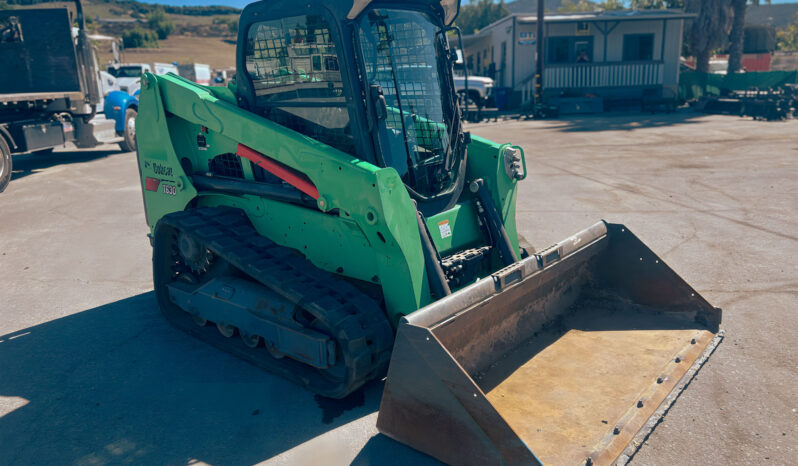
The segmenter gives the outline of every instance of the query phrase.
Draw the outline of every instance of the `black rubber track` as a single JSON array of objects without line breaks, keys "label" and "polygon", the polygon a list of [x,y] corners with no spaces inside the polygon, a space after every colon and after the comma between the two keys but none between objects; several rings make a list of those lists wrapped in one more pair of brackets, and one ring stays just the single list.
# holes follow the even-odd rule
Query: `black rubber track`
[{"label": "black rubber track", "polygon": [[[153,262],[155,291],[161,310],[173,325],[221,349],[301,385],[318,394],[332,398],[342,398],[372,379],[383,377],[387,371],[394,336],[392,328],[383,310],[369,297],[352,285],[330,273],[319,269],[290,249],[278,245],[257,233],[242,210],[225,207],[195,209],[166,215],[157,224],[153,239]],[[166,285],[176,278],[174,239],[179,231],[188,234],[242,274],[296,304],[297,310],[294,314],[310,328],[330,336],[336,343],[336,364],[325,371],[288,358],[275,359],[265,348],[249,348],[238,338],[225,338],[212,326],[199,327],[192,321],[192,317],[170,301]]]}]

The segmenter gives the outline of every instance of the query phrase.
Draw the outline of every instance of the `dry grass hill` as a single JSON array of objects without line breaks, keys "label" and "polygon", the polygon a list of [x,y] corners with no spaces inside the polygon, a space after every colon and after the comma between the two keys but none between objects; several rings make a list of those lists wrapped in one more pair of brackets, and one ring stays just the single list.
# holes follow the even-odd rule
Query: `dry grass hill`
[{"label": "dry grass hill", "polygon": [[[225,9],[231,13],[223,14],[197,15],[166,13],[176,26],[167,39],[159,40],[159,48],[133,48],[122,50],[122,61],[132,63],[174,62],[183,63],[204,63],[216,68],[235,67],[235,44],[236,38],[226,23],[231,20],[238,20],[238,13],[233,9]],[[84,11],[87,18],[87,26],[92,32],[120,38],[124,31],[138,27],[147,28],[145,15],[137,11],[137,3],[111,0],[83,0]],[[74,2],[48,2],[31,5],[9,5],[13,8],[42,8],[65,7],[74,10]],[[98,58],[102,64],[109,62],[113,56],[108,42],[97,42]],[[145,5],[153,8],[157,5]]]}]

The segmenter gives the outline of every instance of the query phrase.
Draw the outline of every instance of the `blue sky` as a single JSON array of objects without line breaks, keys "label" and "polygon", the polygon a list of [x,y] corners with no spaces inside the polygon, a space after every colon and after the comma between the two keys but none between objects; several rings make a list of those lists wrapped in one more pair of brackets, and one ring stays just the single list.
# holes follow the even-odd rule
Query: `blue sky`
[{"label": "blue sky", "polygon": [[[182,6],[215,5],[228,6],[242,8],[246,5],[253,2],[248,0],[139,0],[148,3],[152,3],[165,4],[175,6]],[[772,0],[772,3],[793,3],[798,2],[798,0]],[[462,0],[463,4],[467,3],[467,0]]]}]

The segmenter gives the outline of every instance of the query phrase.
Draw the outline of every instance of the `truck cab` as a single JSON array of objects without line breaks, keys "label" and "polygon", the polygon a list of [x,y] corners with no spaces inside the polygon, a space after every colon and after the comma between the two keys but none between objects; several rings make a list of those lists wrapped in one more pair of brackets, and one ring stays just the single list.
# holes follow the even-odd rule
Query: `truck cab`
[{"label": "truck cab", "polygon": [[109,66],[107,71],[117,79],[117,83],[121,91],[126,92],[131,95],[133,95],[141,88],[141,78],[144,73],[152,71],[149,64],[131,63],[114,66]]},{"label": "truck cab", "polygon": [[456,56],[453,67],[454,71],[454,80],[455,88],[461,100],[467,97],[470,105],[474,105],[478,108],[489,106],[493,103],[494,95],[493,96],[494,81],[492,78],[480,76],[469,75],[466,71],[462,50],[457,49],[455,52]]}]

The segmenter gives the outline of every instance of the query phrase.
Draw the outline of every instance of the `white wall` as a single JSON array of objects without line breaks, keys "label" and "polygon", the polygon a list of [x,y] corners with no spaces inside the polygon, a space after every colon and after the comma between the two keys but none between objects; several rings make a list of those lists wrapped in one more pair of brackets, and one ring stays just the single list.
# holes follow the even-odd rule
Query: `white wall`
[{"label": "white wall", "polygon": [[[654,34],[653,53],[652,60],[661,60],[662,34],[663,21],[630,21],[628,22],[620,22],[615,28],[607,37],[607,50],[606,61],[611,62],[622,61],[623,57],[623,44],[624,36],[628,34]],[[600,36],[596,39],[603,42],[603,37]],[[600,61],[600,58],[596,58],[595,61]]]},{"label": "white wall", "polygon": [[[508,18],[496,26],[491,35],[491,45],[494,51],[494,61],[496,65],[496,77],[495,75],[496,86],[503,87],[510,87],[512,83],[513,55],[513,48],[512,31],[513,23],[512,18]],[[504,66],[505,68],[504,73],[501,72],[502,65],[501,60],[501,49],[502,43],[506,43],[506,54]]]},{"label": "white wall", "polygon": [[[483,31],[482,35],[477,39],[472,39],[469,45],[465,46],[466,50],[466,57],[471,57],[474,64],[474,68],[468,72],[482,75],[487,75],[487,68],[486,64],[491,62],[491,57],[496,69],[496,73],[495,78],[497,86],[511,86],[512,78],[513,55],[512,42],[512,17],[508,17],[493,25],[489,31]],[[507,51],[506,60],[506,70],[504,74],[504,82],[500,82],[501,74],[501,46],[502,42],[506,42]],[[478,73],[476,64],[478,54],[482,63]],[[486,55],[488,60],[483,59]]]},{"label": "white wall", "polygon": [[[663,86],[676,86],[678,81],[679,63],[681,52],[682,30],[683,20],[653,20],[651,21],[637,21],[621,23],[607,37],[607,61],[621,61],[623,57],[623,37],[627,34],[645,34],[654,33],[653,60],[662,61],[664,69]],[[663,45],[663,23],[665,28],[664,49]]]},{"label": "white wall", "polygon": [[469,73],[472,74],[483,75],[484,66],[485,61],[483,57],[486,50],[489,58],[490,48],[492,41],[490,35],[486,35],[477,39],[469,41],[468,45],[464,46],[466,50],[465,55],[465,63],[467,67],[470,59],[473,67],[469,69]]},{"label": "white wall", "polygon": [[675,91],[678,85],[678,81],[682,43],[684,21],[680,20],[671,20],[667,21],[664,54],[664,80],[663,85],[670,88]]},{"label": "white wall", "polygon": [[537,41],[536,28],[536,24],[525,24],[517,23],[516,27],[515,48],[516,52],[515,61],[515,75],[514,82],[517,88],[523,81],[528,79],[534,75],[536,67],[536,60],[537,44],[520,45],[518,42],[522,38],[522,33],[526,33],[531,34],[526,37],[534,37]]}]

